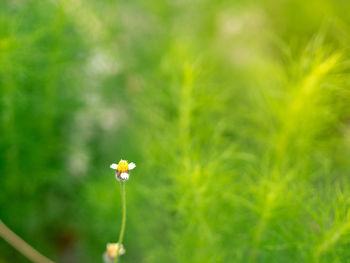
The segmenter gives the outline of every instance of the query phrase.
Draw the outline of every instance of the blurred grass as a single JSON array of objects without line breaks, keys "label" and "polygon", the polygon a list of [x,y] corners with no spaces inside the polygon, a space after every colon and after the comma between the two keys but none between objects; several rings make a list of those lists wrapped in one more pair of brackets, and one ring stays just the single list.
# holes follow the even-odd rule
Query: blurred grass
[{"label": "blurred grass", "polygon": [[[121,260],[128,262],[349,262],[349,186],[348,175],[350,171],[349,84],[349,3],[345,1],[228,1],[90,1],[75,0],[53,1],[0,1],[0,219],[41,252],[58,262],[101,262],[106,243],[116,241],[120,224],[120,189],[108,165],[123,157],[138,164],[127,184],[127,203],[128,215],[125,240],[126,253]],[[0,262],[28,262],[4,241],[0,241]]]}]

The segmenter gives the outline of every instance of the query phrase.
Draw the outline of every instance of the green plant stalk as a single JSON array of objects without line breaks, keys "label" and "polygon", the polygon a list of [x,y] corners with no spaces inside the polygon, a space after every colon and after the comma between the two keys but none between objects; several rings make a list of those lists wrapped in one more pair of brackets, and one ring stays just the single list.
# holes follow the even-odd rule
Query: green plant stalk
[{"label": "green plant stalk", "polygon": [[114,263],[117,263],[119,259],[119,253],[122,243],[124,235],[125,230],[126,218],[126,205],[125,182],[121,182],[121,190],[122,208],[122,220],[121,229],[118,241],[119,246]]},{"label": "green plant stalk", "polygon": [[0,220],[0,236],[27,258],[33,262],[38,263],[54,263],[54,262],[43,255],[27,243],[17,235],[10,229]]}]

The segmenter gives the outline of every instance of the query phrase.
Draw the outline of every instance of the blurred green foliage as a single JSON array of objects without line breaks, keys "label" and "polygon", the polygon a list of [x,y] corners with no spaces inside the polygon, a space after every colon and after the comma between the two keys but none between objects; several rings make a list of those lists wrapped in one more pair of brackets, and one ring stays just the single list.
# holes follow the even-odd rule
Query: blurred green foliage
[{"label": "blurred green foliage", "polygon": [[[124,245],[127,253],[121,258],[121,262],[183,263],[252,262],[350,262],[350,185],[348,177],[350,170],[350,84],[349,65],[350,27],[350,2],[341,0],[245,1],[178,0],[174,1],[13,0],[0,2],[0,219],[34,247],[57,262],[100,262],[107,242],[116,242],[121,221],[120,187],[108,165],[122,158],[135,162],[137,166],[127,184],[127,225]],[[0,262],[29,262],[2,239],[0,245]]]}]

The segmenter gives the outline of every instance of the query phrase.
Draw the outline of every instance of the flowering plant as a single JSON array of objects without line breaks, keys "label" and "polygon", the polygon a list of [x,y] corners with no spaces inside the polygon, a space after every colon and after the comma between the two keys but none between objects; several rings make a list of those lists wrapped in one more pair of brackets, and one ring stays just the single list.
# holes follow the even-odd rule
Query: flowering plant
[{"label": "flowering plant", "polygon": [[130,174],[130,170],[134,169],[137,166],[133,162],[129,163],[125,160],[120,160],[118,164],[114,163],[109,166],[116,171],[116,178],[121,184],[122,211],[122,222],[121,229],[118,241],[118,243],[108,243],[106,250],[103,257],[105,262],[108,263],[113,262],[117,263],[119,259],[119,256],[124,254],[125,250],[122,244],[123,239],[125,230],[126,216],[126,208],[125,187],[125,183],[129,178]]}]

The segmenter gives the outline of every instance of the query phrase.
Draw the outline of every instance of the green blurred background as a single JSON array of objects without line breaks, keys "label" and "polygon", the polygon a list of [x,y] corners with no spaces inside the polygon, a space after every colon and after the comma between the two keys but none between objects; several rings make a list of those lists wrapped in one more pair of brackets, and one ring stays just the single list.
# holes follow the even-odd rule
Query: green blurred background
[{"label": "green blurred background", "polygon": [[[276,262],[350,262],[350,73],[350,2],[345,0],[264,0],[258,1],[198,0],[150,1],[74,0],[2,0],[0,4],[0,219],[35,248],[57,262],[101,262],[106,243],[117,241],[121,219],[120,188],[109,165],[123,158],[135,162],[137,166],[127,184],[127,222],[125,240],[126,253],[120,262],[157,263]],[[0,238],[0,262],[30,262]]]}]

